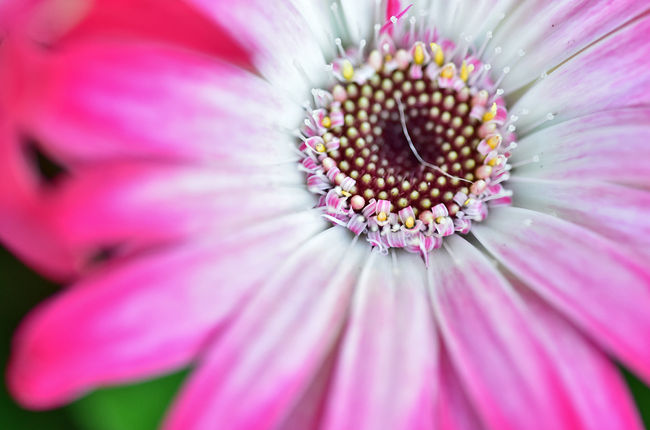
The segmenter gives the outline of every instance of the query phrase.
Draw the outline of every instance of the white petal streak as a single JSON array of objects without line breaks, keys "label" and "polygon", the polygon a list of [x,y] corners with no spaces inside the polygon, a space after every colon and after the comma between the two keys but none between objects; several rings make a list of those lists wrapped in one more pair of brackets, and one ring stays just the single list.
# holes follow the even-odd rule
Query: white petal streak
[{"label": "white petal streak", "polygon": [[431,429],[433,425],[433,406],[437,381],[437,352],[434,329],[427,298],[423,264],[419,257],[400,255],[396,267],[392,267],[390,258],[374,252],[360,281],[353,302],[349,321],[342,343],[342,348],[326,408],[324,429],[347,429],[372,430],[381,428],[394,429]]},{"label": "white petal streak", "polygon": [[350,249],[350,235],[342,229],[331,228],[309,241],[282,265],[215,343],[185,388],[165,427],[169,429],[269,429],[276,428],[314,378],[333,344],[343,323],[346,307],[363,260],[368,252],[367,246],[353,245]]},{"label": "white petal streak", "polygon": [[[429,270],[434,308],[444,343],[469,397],[488,427],[506,430],[539,429],[573,429],[570,418],[571,407],[559,382],[553,365],[532,331],[519,302],[513,297],[510,286],[484,256],[466,241],[457,236],[448,237],[446,249],[436,253],[431,259],[433,263]],[[537,411],[535,420],[530,419],[530,409]]]},{"label": "white petal streak", "polygon": [[[511,72],[504,81],[504,89],[511,90],[518,88],[538,77],[543,71],[548,71],[590,44],[637,16],[649,7],[646,2],[635,0],[618,0],[614,2],[587,0],[558,0],[554,1],[534,1],[524,2],[504,19],[504,24],[496,31],[491,47],[501,46],[503,54],[495,58],[494,65],[497,70],[509,65],[513,67]],[[522,48],[527,54],[524,59],[519,59],[519,52]]]}]

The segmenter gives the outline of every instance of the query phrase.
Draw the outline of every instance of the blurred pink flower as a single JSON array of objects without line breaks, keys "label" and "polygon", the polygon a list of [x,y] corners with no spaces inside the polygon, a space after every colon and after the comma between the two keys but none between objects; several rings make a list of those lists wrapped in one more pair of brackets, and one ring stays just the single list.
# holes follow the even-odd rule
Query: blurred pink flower
[{"label": "blurred pink flower", "polygon": [[[632,429],[642,428],[624,383],[609,354],[650,383],[650,216],[650,120],[650,74],[647,70],[650,22],[645,3],[637,1],[424,1],[409,5],[393,0],[288,1],[154,0],[38,1],[11,1],[0,8],[4,38],[0,50],[0,236],[5,244],[42,273],[73,285],[34,311],[18,331],[7,379],[13,395],[28,408],[57,407],[95,387],[147,378],[189,366],[195,368],[162,426],[168,429]],[[26,153],[24,142],[65,169],[59,178],[45,180]]]}]

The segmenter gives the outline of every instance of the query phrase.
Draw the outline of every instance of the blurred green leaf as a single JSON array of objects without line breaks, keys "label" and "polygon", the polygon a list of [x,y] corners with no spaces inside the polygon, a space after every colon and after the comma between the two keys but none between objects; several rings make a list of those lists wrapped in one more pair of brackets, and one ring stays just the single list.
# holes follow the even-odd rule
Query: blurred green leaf
[{"label": "blurred green leaf", "polygon": [[184,378],[187,372],[181,372],[134,385],[109,388],[98,390],[81,399],[71,406],[71,410],[82,429],[93,430],[153,430],[157,429],[167,409]]}]

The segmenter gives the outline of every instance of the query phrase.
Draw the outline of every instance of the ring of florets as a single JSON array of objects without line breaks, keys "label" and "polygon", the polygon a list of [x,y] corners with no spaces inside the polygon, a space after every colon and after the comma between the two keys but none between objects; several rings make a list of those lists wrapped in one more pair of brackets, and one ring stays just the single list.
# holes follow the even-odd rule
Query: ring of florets
[{"label": "ring of florets", "polygon": [[430,251],[441,246],[443,237],[470,231],[472,223],[485,220],[489,206],[511,204],[511,193],[501,185],[509,176],[508,157],[515,146],[513,128],[506,123],[507,113],[501,90],[491,82],[487,67],[471,54],[462,54],[451,41],[427,44],[419,40],[406,49],[397,49],[393,40],[384,34],[378,42],[378,47],[365,57],[355,50],[345,52],[331,64],[336,83],[328,90],[313,90],[315,106],[307,108],[307,116],[300,132],[301,168],[306,171],[308,189],[321,196],[318,205],[331,222],[346,227],[356,235],[365,234],[370,243],[384,251],[390,248],[399,248],[422,254],[425,259]]}]

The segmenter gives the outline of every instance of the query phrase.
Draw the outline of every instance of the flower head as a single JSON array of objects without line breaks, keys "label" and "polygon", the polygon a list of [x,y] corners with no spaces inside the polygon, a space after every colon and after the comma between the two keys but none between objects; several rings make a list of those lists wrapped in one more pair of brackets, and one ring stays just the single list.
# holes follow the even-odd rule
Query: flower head
[{"label": "flower head", "polygon": [[[611,355],[650,382],[650,313],[649,221],[650,75],[646,70],[650,20],[642,2],[468,0],[415,2],[361,0],[322,1],[97,1],[67,10],[54,0],[10,3],[11,20],[2,20],[0,122],[0,238],[44,274],[75,284],[33,312],[18,331],[7,378],[13,395],[29,408],[57,406],[94,387],[146,378],[186,366],[195,367],[164,423],[167,429],[458,429],[635,429],[641,426]],[[47,182],[26,158],[21,136],[29,136],[32,149],[63,166],[62,175]]]}]

